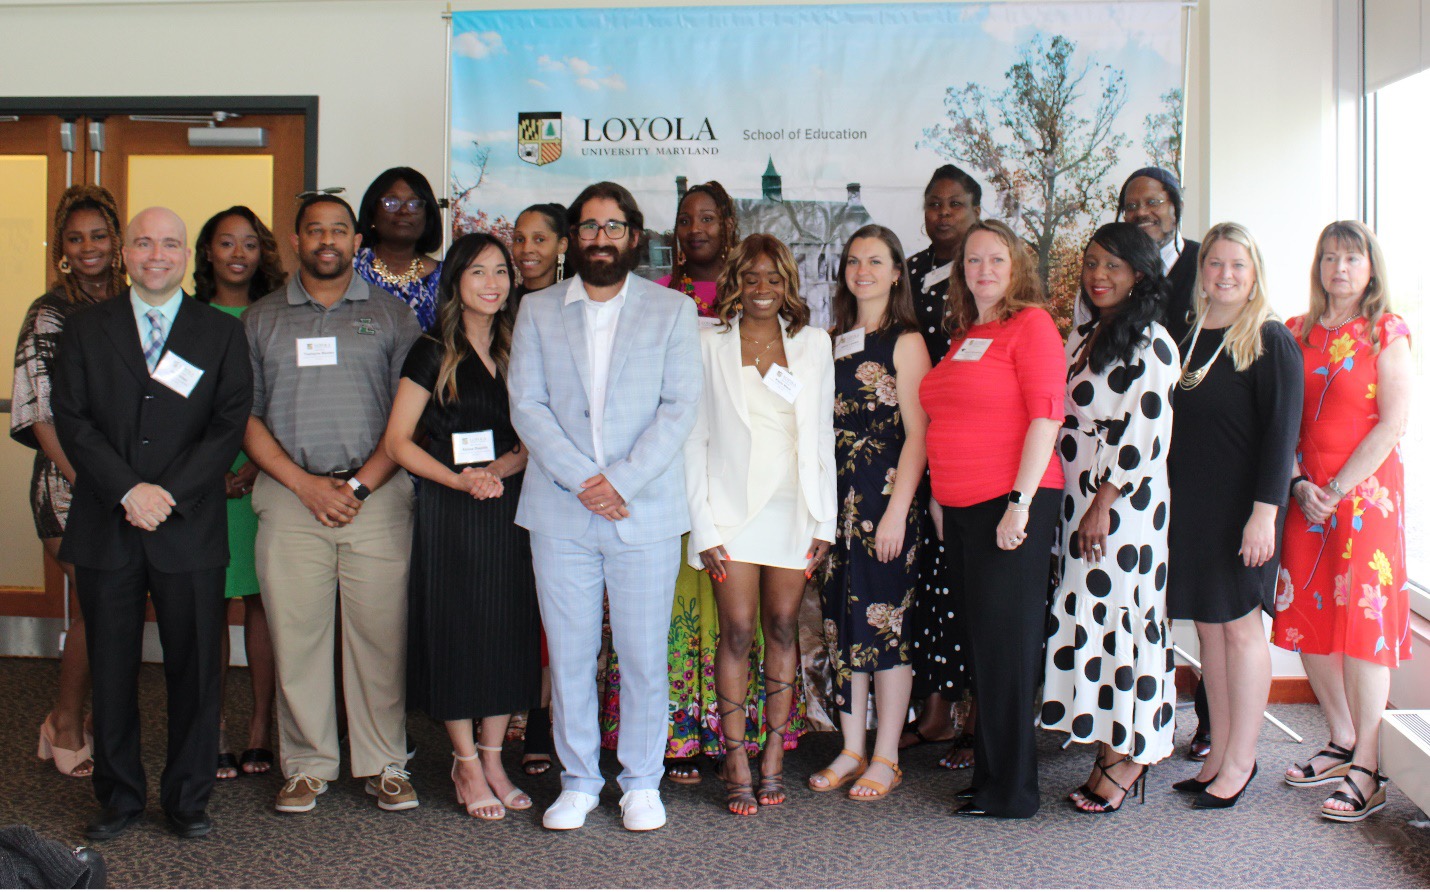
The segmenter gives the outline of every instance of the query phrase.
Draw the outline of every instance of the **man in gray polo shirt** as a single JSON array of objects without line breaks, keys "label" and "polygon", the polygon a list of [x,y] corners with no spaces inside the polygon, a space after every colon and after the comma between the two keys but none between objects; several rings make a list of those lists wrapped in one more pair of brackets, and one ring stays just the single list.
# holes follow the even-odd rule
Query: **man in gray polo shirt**
[{"label": "man in gray polo shirt", "polygon": [[254,375],[254,401],[244,442],[246,452],[262,471],[254,484],[253,507],[258,517],[257,566],[276,656],[281,768],[287,780],[274,805],[279,812],[305,812],[338,776],[339,752],[333,661],[337,600],[341,599],[341,641],[352,771],[387,811],[417,807],[418,801],[406,771],[405,700],[406,594],[412,530],[413,485],[379,446],[407,351],[421,333],[415,314],[406,304],[354,275],[352,260],[360,241],[352,208],[333,195],[306,198],[298,210],[293,241],[302,268],[285,288],[256,302],[243,315]]}]

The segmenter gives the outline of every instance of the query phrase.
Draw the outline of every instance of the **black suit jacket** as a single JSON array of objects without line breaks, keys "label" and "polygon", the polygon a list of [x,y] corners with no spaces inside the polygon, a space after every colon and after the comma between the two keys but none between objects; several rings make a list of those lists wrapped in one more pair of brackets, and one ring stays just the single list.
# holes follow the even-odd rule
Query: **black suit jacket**
[{"label": "black suit jacket", "polygon": [[1190,319],[1193,306],[1193,290],[1197,273],[1197,259],[1200,247],[1200,242],[1184,239],[1183,249],[1167,276],[1170,287],[1170,299],[1165,316],[1164,323],[1173,339],[1179,346],[1192,327]]},{"label": "black suit jacket", "polygon": [[[126,565],[141,549],[152,567],[162,572],[179,573],[228,565],[225,475],[239,451],[250,410],[253,388],[246,341],[240,321],[184,295],[164,348],[204,371],[187,398],[149,377],[128,291],[113,299],[75,312],[67,322],[61,338],[52,399],[57,435],[77,474],[67,526],[60,550],[60,559],[93,569],[114,570]],[[120,499],[141,481],[166,489],[178,504],[154,533],[129,525]]]}]

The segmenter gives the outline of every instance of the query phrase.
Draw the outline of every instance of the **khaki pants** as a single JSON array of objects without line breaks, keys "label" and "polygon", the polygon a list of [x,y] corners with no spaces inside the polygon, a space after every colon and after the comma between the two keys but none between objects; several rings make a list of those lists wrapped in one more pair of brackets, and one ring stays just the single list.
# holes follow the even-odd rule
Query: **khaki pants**
[{"label": "khaki pants", "polygon": [[409,477],[400,471],[366,500],[353,523],[333,529],[319,523],[292,492],[262,472],[254,484],[253,507],[258,517],[256,561],[276,659],[281,770],[286,778],[301,773],[330,782],[338,778],[339,744],[333,662],[335,621],[340,597],[342,664],[353,776],[376,776],[386,765],[406,765],[405,694],[407,591],[412,531],[413,487]]}]

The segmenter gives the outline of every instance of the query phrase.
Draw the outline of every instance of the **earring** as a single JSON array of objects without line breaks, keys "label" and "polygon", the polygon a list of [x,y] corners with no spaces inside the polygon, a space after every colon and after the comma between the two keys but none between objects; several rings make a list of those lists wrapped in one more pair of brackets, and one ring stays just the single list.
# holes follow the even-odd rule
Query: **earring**
[{"label": "earring", "polygon": [[59,273],[67,275],[70,274],[72,270],[67,258],[62,256],[59,261],[58,266]]},{"label": "earring", "polygon": [[556,268],[556,281],[560,281],[564,280],[564,255],[559,254],[557,259]]}]

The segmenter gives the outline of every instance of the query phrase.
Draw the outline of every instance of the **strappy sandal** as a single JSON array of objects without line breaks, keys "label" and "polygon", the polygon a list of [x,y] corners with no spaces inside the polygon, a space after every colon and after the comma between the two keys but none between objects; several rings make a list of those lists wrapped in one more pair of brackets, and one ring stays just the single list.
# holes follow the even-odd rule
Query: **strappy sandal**
[{"label": "strappy sandal", "polygon": [[[251,748],[243,751],[238,758],[243,773],[247,775],[259,775],[268,773],[271,769],[276,760],[274,753],[266,748]],[[254,766],[251,771],[250,766]]]},{"label": "strappy sandal", "polygon": [[975,742],[971,733],[963,733],[952,739],[948,753],[936,763],[941,768],[953,771],[969,769],[975,766],[972,757],[959,761],[955,764],[950,757],[960,751],[972,751]]},{"label": "strappy sandal", "polygon": [[[744,704],[732,700],[716,691],[717,705],[729,704],[733,708],[720,710],[723,744],[726,756],[719,774],[726,787],[726,806],[729,813],[742,817],[749,817],[758,813],[760,805],[754,794],[753,783],[732,781],[730,777],[731,767],[730,755],[736,752],[744,754],[753,780],[753,767],[749,766],[748,753],[745,749],[744,724],[745,709]],[[728,732],[730,726],[726,719],[730,716],[740,717],[741,736],[737,738],[730,736]]]},{"label": "strappy sandal", "polygon": [[[765,747],[776,746],[783,748],[783,732],[789,727],[790,721],[789,717],[793,704],[793,695],[790,704],[783,712],[784,721],[778,726],[769,725],[769,704],[774,695],[794,690],[794,683],[771,678],[767,675],[765,679],[766,719]],[[787,799],[787,792],[783,782],[783,762],[781,762],[781,772],[769,774],[762,774],[757,791],[757,799],[761,806],[771,807],[784,804]]]},{"label": "strappy sandal", "polygon": [[[865,757],[847,749],[842,749],[839,755],[851,757],[856,760],[855,766],[848,772],[843,775],[836,774],[833,769],[828,767],[817,772],[808,779],[807,786],[815,792],[828,792],[840,789],[862,774],[868,768],[868,763]],[[825,780],[825,785],[817,785],[813,782],[820,777]]]},{"label": "strappy sandal", "polygon": [[[1386,784],[1387,778],[1378,772],[1350,763],[1344,780],[1350,792],[1336,791],[1328,797],[1327,802],[1334,801],[1351,805],[1353,809],[1345,810],[1330,808],[1323,804],[1321,810],[1322,817],[1332,821],[1348,823],[1358,822],[1384,808],[1387,803]],[[1351,777],[1349,772],[1359,772],[1371,778],[1375,788],[1368,798]]]},{"label": "strappy sandal", "polygon": [[696,764],[694,758],[668,761],[665,767],[665,775],[667,779],[676,784],[689,785],[697,785],[701,783],[702,777],[699,768]]},{"label": "strappy sandal", "polygon": [[[1094,780],[1080,786],[1070,793],[1068,798],[1075,803],[1086,800],[1089,796],[1093,795],[1092,786],[1098,781]],[[1100,756],[1094,758],[1094,766],[1093,770],[1099,776],[1106,776],[1106,770],[1101,761]]]},{"label": "strappy sandal", "polygon": [[[1353,751],[1330,741],[1325,748],[1318,752],[1304,764],[1294,764],[1293,769],[1302,773],[1295,778],[1288,772],[1285,776],[1285,782],[1289,785],[1300,787],[1307,787],[1330,783],[1346,776],[1353,759]],[[1320,773],[1315,773],[1313,765],[1315,758],[1325,757],[1335,760],[1334,764]]]},{"label": "strappy sandal", "polygon": [[[469,816],[489,821],[502,820],[505,816],[506,806],[501,800],[493,796],[467,802],[458,783],[458,763],[467,763],[475,761],[480,757],[477,752],[469,756],[462,756],[453,750],[454,761],[451,772],[458,803],[463,806]],[[501,813],[494,815],[479,814],[477,810],[496,806],[502,809]]]},{"label": "strappy sandal", "polygon": [[[519,788],[513,785],[512,789],[504,796],[498,798],[505,809],[519,811],[530,809],[533,803],[529,795]],[[501,753],[504,747],[499,746],[485,746],[477,743],[476,747],[478,751]],[[524,804],[516,801],[522,797],[526,797]],[[491,786],[489,781],[487,786]]]},{"label": "strappy sandal", "polygon": [[854,801],[878,801],[884,798],[901,784],[903,773],[898,764],[890,761],[879,755],[873,755],[871,763],[880,763],[891,769],[894,773],[892,781],[887,785],[871,780],[866,776],[860,776],[855,783],[855,787],[861,786],[875,791],[874,795],[855,795],[852,788],[847,798]]},{"label": "strappy sandal", "polygon": [[1098,768],[1105,779],[1122,791],[1123,796],[1115,806],[1102,796],[1085,787],[1085,798],[1074,806],[1083,814],[1108,814],[1118,811],[1131,795],[1139,795],[1139,801],[1145,804],[1145,786],[1150,766],[1144,764],[1139,772],[1126,787],[1110,775],[1109,770],[1117,765],[1132,761],[1132,757],[1128,755],[1110,765],[1105,766],[1098,762]]}]

